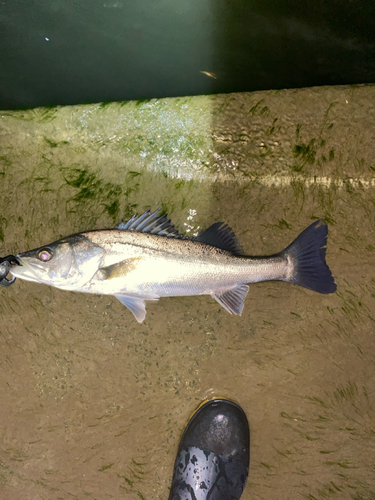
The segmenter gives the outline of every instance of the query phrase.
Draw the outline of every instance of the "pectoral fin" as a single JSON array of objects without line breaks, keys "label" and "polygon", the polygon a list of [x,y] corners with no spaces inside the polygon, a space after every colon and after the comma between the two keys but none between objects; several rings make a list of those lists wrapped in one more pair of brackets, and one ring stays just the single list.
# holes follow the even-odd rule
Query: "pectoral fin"
[{"label": "pectoral fin", "polygon": [[113,265],[101,268],[99,272],[100,272],[100,278],[104,280],[108,280],[116,278],[122,278],[132,271],[135,270],[138,264],[142,257],[134,257],[122,261]]},{"label": "pectoral fin", "polygon": [[225,291],[222,293],[212,294],[211,296],[223,307],[231,314],[241,315],[243,310],[244,305],[244,301],[248,292],[249,288],[246,284],[241,284],[235,288]]},{"label": "pectoral fin", "polygon": [[146,309],[145,300],[158,300],[158,297],[141,297],[131,296],[119,294],[115,294],[115,297],[132,312],[138,322],[141,323],[143,322],[146,316]]}]

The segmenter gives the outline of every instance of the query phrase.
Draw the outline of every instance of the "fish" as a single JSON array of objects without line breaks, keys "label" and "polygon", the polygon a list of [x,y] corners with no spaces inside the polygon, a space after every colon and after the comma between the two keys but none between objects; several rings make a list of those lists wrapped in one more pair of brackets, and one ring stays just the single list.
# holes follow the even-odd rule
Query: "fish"
[{"label": "fish", "polygon": [[246,255],[232,229],[225,222],[216,222],[195,237],[187,237],[180,234],[166,214],[159,216],[159,208],[153,212],[149,209],[139,216],[135,214],[126,223],[122,222],[113,229],[93,230],[74,234],[36,249],[17,254],[18,265],[11,266],[12,275],[23,280],[46,284],[64,290],[114,296],[131,311],[138,322],[143,322],[146,316],[146,301],[155,301],[162,297],[200,295],[210,295],[230,314],[241,315],[249,288],[248,284],[271,280],[282,280],[324,294],[334,293],[336,285],[326,261],[326,251],[328,228],[321,220],[315,221],[300,234],[289,246],[279,253],[264,257]]}]

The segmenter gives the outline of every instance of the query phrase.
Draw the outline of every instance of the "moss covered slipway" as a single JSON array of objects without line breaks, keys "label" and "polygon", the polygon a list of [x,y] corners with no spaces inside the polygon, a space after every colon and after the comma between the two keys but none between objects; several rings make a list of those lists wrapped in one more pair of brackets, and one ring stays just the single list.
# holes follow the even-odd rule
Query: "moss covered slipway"
[{"label": "moss covered slipway", "polygon": [[230,316],[208,297],[172,298],[149,304],[146,321],[140,325],[118,301],[109,297],[76,294],[18,280],[12,287],[0,291],[0,382],[2,444],[0,448],[0,495],[2,499],[134,498],[163,499],[167,496],[177,444],[187,418],[203,398],[218,395],[237,399],[248,414],[251,430],[251,471],[243,498],[325,500],[330,499],[369,500],[374,498],[375,414],[375,277],[375,86],[353,86],[236,94],[41,109],[0,113],[0,227],[1,255],[20,252],[82,230],[110,227],[146,208],[161,206],[181,232],[191,236],[219,220],[230,224],[247,254],[264,255],[282,250],[313,220],[321,217],[329,226],[327,258],[339,288],[335,294],[324,296],[279,282],[251,285],[242,317]]}]

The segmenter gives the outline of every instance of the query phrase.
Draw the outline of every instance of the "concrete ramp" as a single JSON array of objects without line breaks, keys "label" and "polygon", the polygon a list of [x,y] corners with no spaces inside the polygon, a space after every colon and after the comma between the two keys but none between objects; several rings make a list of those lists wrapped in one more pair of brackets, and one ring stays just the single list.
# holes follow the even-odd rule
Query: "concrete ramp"
[{"label": "concrete ramp", "polygon": [[335,295],[321,295],[286,283],[272,282],[251,285],[242,317],[231,316],[209,297],[166,298],[149,304],[145,322],[139,326],[130,312],[112,297],[77,294],[19,280],[10,288],[0,290],[0,387],[2,443],[0,450],[0,496],[3,500],[86,498],[165,499],[168,494],[177,445],[189,415],[205,397],[224,396],[238,401],[247,413],[251,429],[251,471],[242,499],[374,499],[375,403],[375,85],[366,85],[205,96],[0,112],[0,256],[32,249],[78,231],[111,227],[148,207],[162,206],[180,231],[191,237],[216,221],[228,222],[248,255],[267,255],[281,251],[311,222],[321,217],[329,226],[327,260],[338,286]]}]

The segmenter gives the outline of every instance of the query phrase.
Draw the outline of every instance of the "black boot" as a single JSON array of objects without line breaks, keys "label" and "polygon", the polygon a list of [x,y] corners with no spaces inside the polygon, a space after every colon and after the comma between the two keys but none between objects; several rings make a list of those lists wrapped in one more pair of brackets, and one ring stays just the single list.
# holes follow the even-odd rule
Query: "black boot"
[{"label": "black boot", "polygon": [[186,428],[181,440],[174,468],[174,473],[169,500],[238,500],[242,494],[248,474],[250,440],[248,420],[244,412],[235,402],[224,399],[215,399],[201,405],[190,420]]}]

